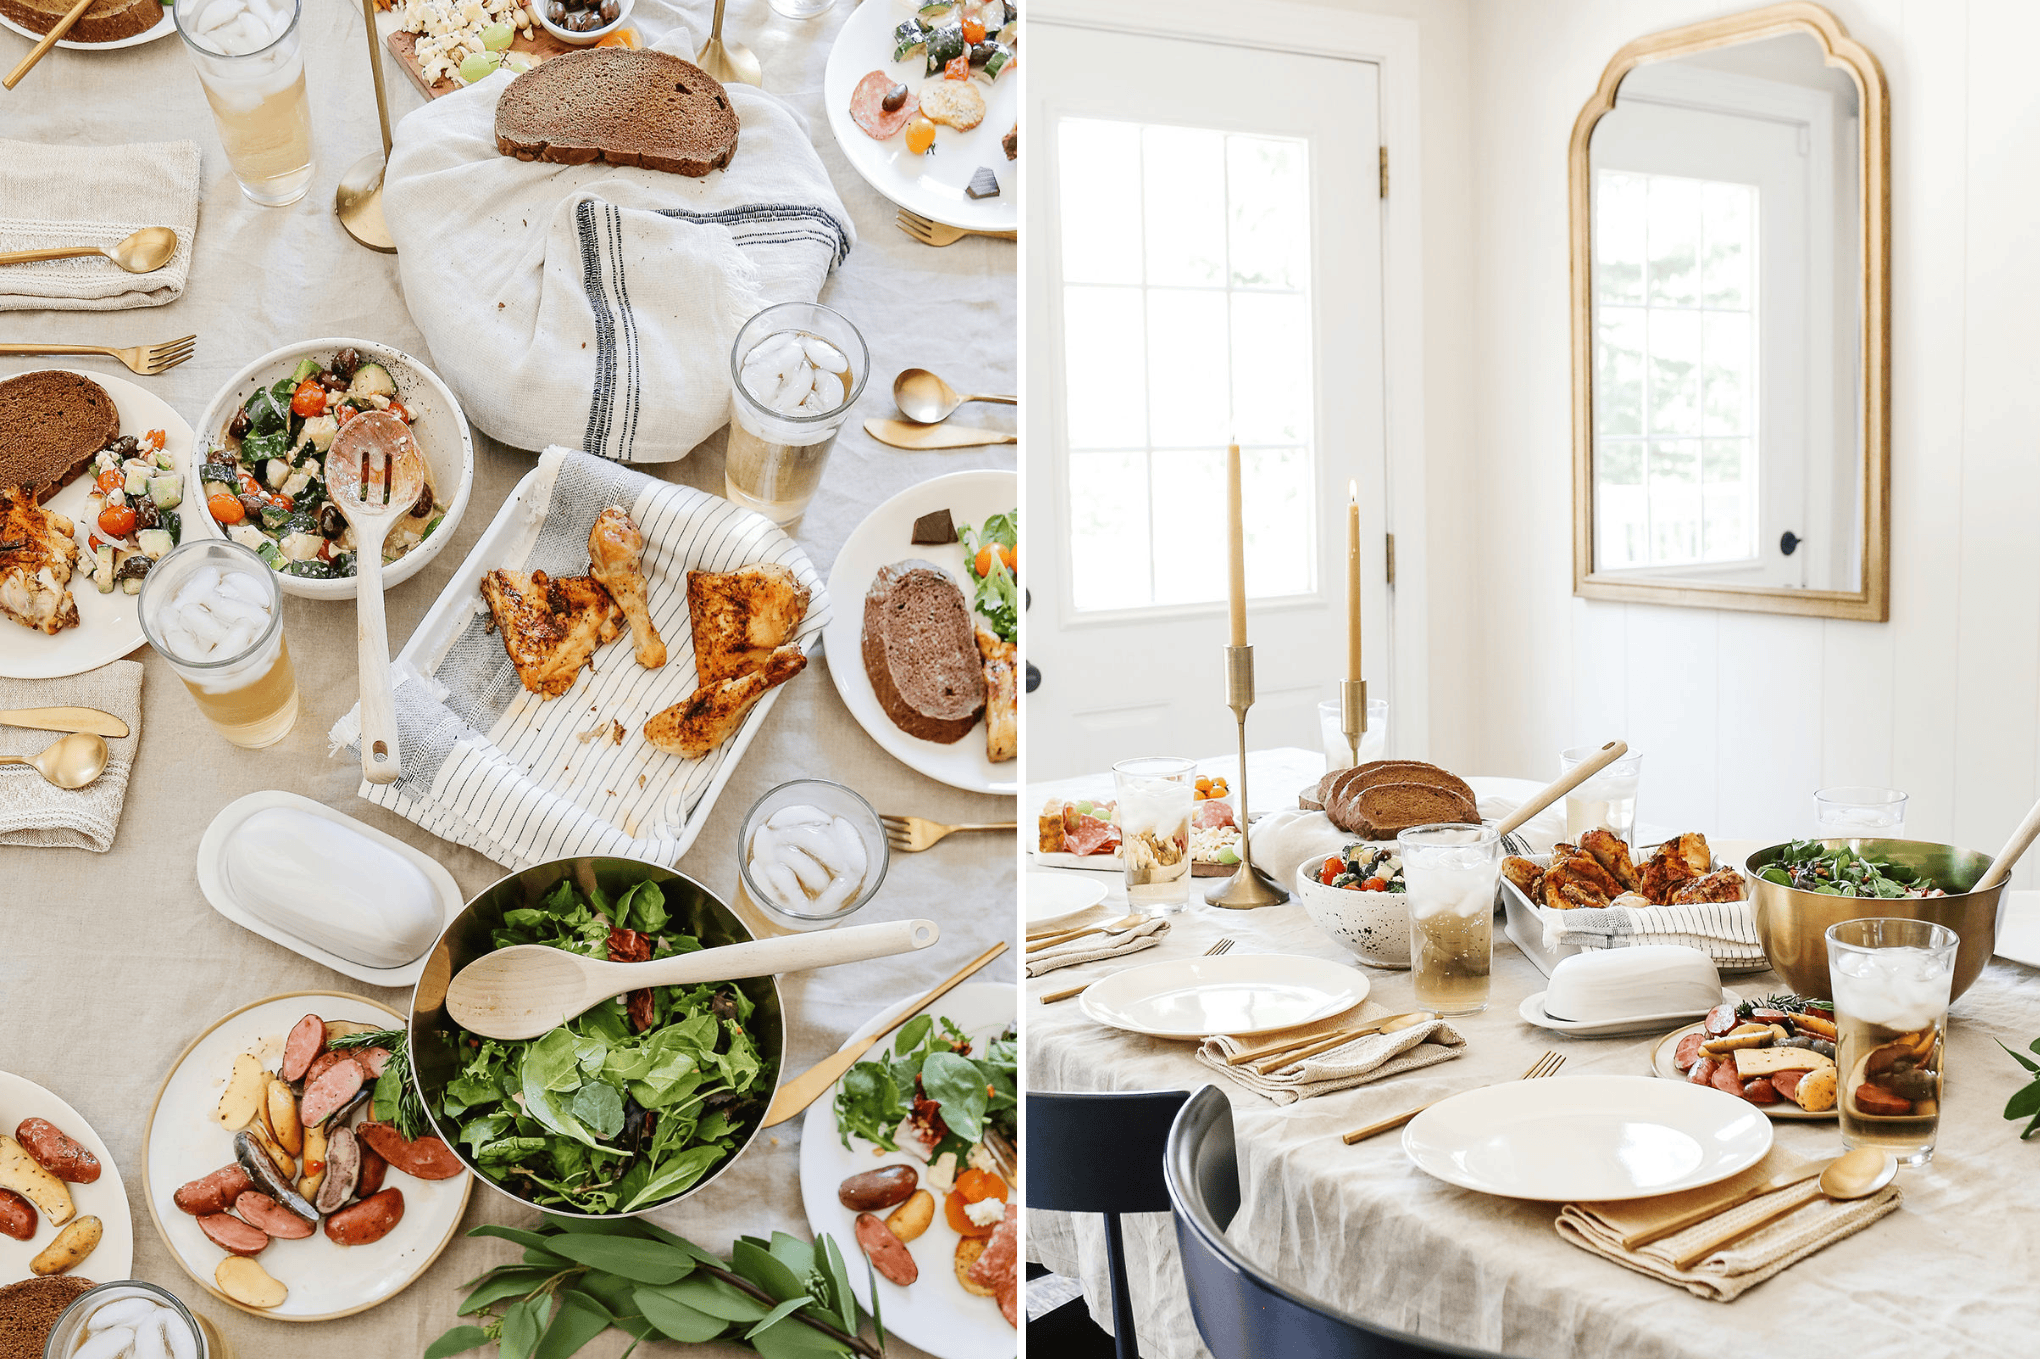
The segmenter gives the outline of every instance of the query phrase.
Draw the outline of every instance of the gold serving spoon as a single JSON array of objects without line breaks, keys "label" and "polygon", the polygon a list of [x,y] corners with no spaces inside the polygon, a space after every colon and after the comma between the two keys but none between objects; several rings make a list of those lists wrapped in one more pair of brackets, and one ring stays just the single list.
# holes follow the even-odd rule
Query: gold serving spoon
[{"label": "gold serving spoon", "polygon": [[71,790],[83,788],[97,779],[108,764],[109,752],[105,740],[96,734],[75,733],[63,737],[36,755],[27,757],[0,757],[0,765],[24,764],[33,768],[52,785]]},{"label": "gold serving spoon", "polygon": [[934,424],[945,420],[963,404],[970,402],[988,402],[1012,405],[1018,403],[1015,396],[979,394],[961,395],[941,377],[926,369],[910,368],[901,372],[895,380],[893,394],[896,406],[909,421],[922,424]]},{"label": "gold serving spoon", "polygon": [[1817,1181],[1771,1205],[1762,1217],[1709,1237],[1672,1261],[1676,1269],[1688,1270],[1721,1248],[1739,1241],[1820,1196],[1839,1201],[1864,1199],[1884,1188],[1896,1175],[1899,1163],[1891,1153],[1868,1146],[1856,1148],[1830,1161],[1820,1172]]},{"label": "gold serving spoon", "polygon": [[758,59],[748,47],[740,43],[724,41],[722,35],[725,0],[715,0],[710,37],[698,53],[696,64],[715,79],[724,83],[737,82],[762,87],[762,70]]},{"label": "gold serving spoon", "polygon": [[136,231],[110,247],[92,246],[53,248],[0,253],[0,265],[5,265],[95,255],[102,255],[129,273],[150,273],[169,263],[176,250],[177,240],[175,231],[166,227],[147,227]]}]

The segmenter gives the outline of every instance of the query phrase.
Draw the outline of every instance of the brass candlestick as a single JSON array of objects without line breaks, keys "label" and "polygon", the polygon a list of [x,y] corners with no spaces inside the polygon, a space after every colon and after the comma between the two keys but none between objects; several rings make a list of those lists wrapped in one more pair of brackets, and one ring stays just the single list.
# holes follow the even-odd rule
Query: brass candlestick
[{"label": "brass candlestick", "polygon": [[1241,861],[1236,871],[1217,885],[1206,895],[1207,904],[1232,909],[1248,909],[1283,904],[1291,894],[1252,862],[1248,818],[1248,792],[1246,718],[1255,698],[1253,651],[1251,644],[1226,648],[1226,670],[1229,707],[1234,711],[1238,725],[1238,764],[1239,826],[1241,837]]},{"label": "brass candlestick", "polygon": [[375,19],[375,0],[361,0],[382,140],[382,155],[371,153],[350,167],[335,190],[334,210],[346,232],[360,244],[383,253],[396,253],[396,246],[386,224],[382,206],[383,181],[392,142],[384,81],[381,49]]},{"label": "brass candlestick", "polygon": [[1365,681],[1348,679],[1340,681],[1340,697],[1342,729],[1348,741],[1352,766],[1358,766],[1358,748],[1361,737],[1366,731],[1367,702]]}]

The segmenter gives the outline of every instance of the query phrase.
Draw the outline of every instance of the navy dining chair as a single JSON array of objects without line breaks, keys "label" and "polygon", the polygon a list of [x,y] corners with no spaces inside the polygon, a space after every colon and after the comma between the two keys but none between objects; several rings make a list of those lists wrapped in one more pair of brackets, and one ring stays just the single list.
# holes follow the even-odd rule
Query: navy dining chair
[{"label": "navy dining chair", "polygon": [[1287,1288],[1250,1264],[1224,1235],[1240,1204],[1240,1189],[1230,1102],[1219,1088],[1207,1086],[1185,1102],[1168,1135],[1164,1173],[1193,1316],[1204,1344],[1217,1359],[1418,1359],[1428,1356],[1457,1356],[1461,1359],[1504,1359],[1493,1353],[1424,1339],[1354,1318]]},{"label": "navy dining chair", "polygon": [[1111,1294],[1115,1354],[1121,1359],[1138,1359],[1120,1216],[1129,1213],[1167,1213],[1172,1205],[1164,1179],[1163,1158],[1173,1123],[1189,1096],[1185,1090],[1146,1092],[1069,1093],[1027,1092],[1025,1195],[1028,1209],[1103,1214]]}]

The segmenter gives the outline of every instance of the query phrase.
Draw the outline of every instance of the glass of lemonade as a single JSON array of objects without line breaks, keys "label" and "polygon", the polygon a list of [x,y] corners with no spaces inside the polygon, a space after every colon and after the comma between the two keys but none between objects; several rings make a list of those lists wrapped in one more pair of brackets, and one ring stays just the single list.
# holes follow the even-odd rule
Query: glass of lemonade
[{"label": "glass of lemonade", "polygon": [[[1625,842],[1633,841],[1636,796],[1640,782],[1641,755],[1632,751],[1614,761],[1566,795],[1566,840],[1576,843],[1588,830],[1603,827]],[[1566,774],[1601,751],[1601,745],[1574,747],[1561,752],[1561,774]]]},{"label": "glass of lemonade", "polygon": [[1946,1021],[1960,936],[1946,926],[1914,919],[1871,918],[1841,922],[1825,931],[1837,1029],[1838,1103],[1841,1136],[1847,1147],[1869,1146],[1892,1152],[1903,1165],[1917,1167],[1932,1160],[1941,1106]]},{"label": "glass of lemonade", "polygon": [[1500,875],[1500,836],[1493,826],[1453,823],[1416,827],[1398,833],[1397,845],[1403,866],[1411,925],[1411,967],[1417,1005],[1446,1016],[1484,1011],[1489,999],[1494,903]]},{"label": "glass of lemonade", "polygon": [[1815,838],[1870,838],[1903,839],[1908,798],[1904,792],[1895,789],[1868,787],[1835,787],[1815,791]]},{"label": "glass of lemonade", "polygon": [[816,303],[793,302],[768,307],[750,319],[739,333],[731,351],[732,413],[726,449],[726,497],[784,526],[800,520],[819,485],[835,437],[868,379],[870,355],[860,331],[840,313]]},{"label": "glass of lemonade", "polygon": [[[1338,699],[1319,701],[1318,710],[1322,745],[1327,761],[1327,772],[1353,766],[1353,752],[1344,733],[1342,706]],[[1363,764],[1382,759],[1385,754],[1388,714],[1388,699],[1371,699],[1367,705],[1367,725],[1358,742],[1358,760]]]},{"label": "glass of lemonade", "polygon": [[252,551],[229,540],[197,539],[185,542],[157,562],[144,578],[138,600],[141,623],[148,641],[186,684],[202,712],[229,742],[252,750],[281,741],[295,721],[300,703],[282,624],[282,595],[275,573]]},{"label": "glass of lemonade", "polygon": [[1118,762],[1113,767],[1124,879],[1129,909],[1154,914],[1170,914],[1187,907],[1192,887],[1190,828],[1195,800],[1196,761],[1177,757],[1139,757]]},{"label": "glass of lemonade", "polygon": [[172,9],[178,29],[191,54],[230,164],[245,196],[261,206],[282,206],[297,202],[307,191],[312,175],[310,116],[301,47],[300,0],[183,0]]}]

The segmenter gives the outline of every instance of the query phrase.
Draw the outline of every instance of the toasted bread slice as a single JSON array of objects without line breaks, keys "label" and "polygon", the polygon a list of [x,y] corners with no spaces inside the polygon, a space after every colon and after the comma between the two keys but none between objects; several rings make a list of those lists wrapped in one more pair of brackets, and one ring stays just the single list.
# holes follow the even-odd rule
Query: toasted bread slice
[{"label": "toasted bread slice", "polygon": [[499,153],[516,158],[577,165],[600,161],[697,177],[728,166],[737,146],[740,125],[723,86],[696,65],[662,52],[593,46],[553,57],[516,78],[499,99],[494,127]]}]

